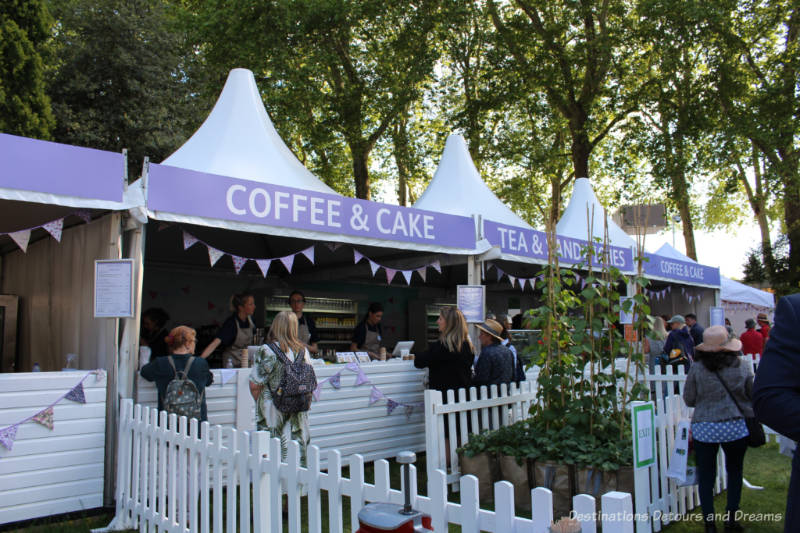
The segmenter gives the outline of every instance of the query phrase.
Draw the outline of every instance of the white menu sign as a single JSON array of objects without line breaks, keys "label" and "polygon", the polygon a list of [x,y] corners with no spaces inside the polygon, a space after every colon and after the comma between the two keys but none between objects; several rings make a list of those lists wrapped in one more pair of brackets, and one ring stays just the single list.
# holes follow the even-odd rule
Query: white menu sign
[{"label": "white menu sign", "polygon": [[457,307],[463,314],[468,323],[479,323],[485,320],[484,310],[485,308],[485,286],[481,285],[457,285]]},{"label": "white menu sign", "polygon": [[116,260],[95,260],[94,297],[94,318],[128,318],[134,316],[133,291],[133,283],[134,265],[132,259],[120,259]]}]

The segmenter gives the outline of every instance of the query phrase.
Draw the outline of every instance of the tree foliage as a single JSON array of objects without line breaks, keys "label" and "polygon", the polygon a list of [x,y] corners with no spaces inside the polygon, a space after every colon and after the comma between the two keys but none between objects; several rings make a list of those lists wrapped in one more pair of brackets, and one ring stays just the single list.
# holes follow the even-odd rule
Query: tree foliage
[{"label": "tree foliage", "polygon": [[47,54],[50,38],[52,19],[43,0],[9,0],[4,2],[0,14],[0,131],[13,134],[45,139],[49,138],[54,121],[46,89],[45,78],[46,68],[42,56]]},{"label": "tree foliage", "polygon": [[61,0],[53,3],[53,11],[58,21],[55,37],[59,64],[49,88],[57,123],[53,133],[56,141],[114,151],[129,150],[129,168],[133,176],[137,176],[144,155],[159,162],[180,146],[198,124],[192,96],[186,92],[182,69],[183,39],[175,27],[166,2],[159,0]]}]

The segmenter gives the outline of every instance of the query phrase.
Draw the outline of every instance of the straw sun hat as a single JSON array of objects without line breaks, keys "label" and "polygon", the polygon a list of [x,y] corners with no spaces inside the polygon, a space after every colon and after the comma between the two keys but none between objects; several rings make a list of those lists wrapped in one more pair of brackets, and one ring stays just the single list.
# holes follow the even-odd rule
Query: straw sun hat
[{"label": "straw sun hat", "polygon": [[502,341],[502,333],[503,329],[502,325],[498,322],[492,319],[488,319],[480,324],[476,324],[476,327],[482,331]]},{"label": "straw sun hat", "polygon": [[724,326],[710,326],[703,331],[703,342],[695,347],[695,351],[714,352],[726,351],[737,352],[741,350],[742,344],[740,340],[730,335]]}]

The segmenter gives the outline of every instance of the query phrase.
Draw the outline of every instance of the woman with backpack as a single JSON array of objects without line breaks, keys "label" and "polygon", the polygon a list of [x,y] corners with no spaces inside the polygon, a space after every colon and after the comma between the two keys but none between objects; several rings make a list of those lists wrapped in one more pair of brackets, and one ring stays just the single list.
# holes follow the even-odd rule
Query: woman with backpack
[{"label": "woman with backpack", "polygon": [[205,394],[205,387],[213,383],[213,377],[206,360],[195,356],[196,331],[188,326],[177,326],[164,339],[170,352],[170,356],[157,358],[141,368],[141,376],[148,381],[155,381],[158,393],[158,409],[190,418],[198,418],[200,422],[207,421],[207,408]]},{"label": "woman with backpack", "polygon": [[267,344],[261,346],[255,356],[255,362],[250,375],[250,390],[256,405],[256,425],[258,431],[269,431],[271,438],[281,438],[282,459],[286,458],[287,449],[286,444],[290,439],[299,442],[302,462],[305,466],[307,444],[310,440],[310,431],[308,419],[308,410],[316,384],[309,352],[305,345],[298,337],[298,320],[294,312],[284,311],[277,314],[273,321],[267,337]]}]

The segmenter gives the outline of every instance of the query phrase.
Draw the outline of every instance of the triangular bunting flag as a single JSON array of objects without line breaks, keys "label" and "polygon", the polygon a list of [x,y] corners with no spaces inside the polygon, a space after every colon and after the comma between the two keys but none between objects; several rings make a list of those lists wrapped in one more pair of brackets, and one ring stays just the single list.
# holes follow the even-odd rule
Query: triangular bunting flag
[{"label": "triangular bunting flag", "polygon": [[289,273],[293,272],[292,271],[293,264],[294,260],[294,254],[283,257],[281,257],[280,260]]},{"label": "triangular bunting flag", "polygon": [[11,451],[14,443],[17,430],[18,426],[16,424],[11,426],[7,427],[0,430],[0,442],[7,450]]},{"label": "triangular bunting flag", "polygon": [[402,270],[401,272],[406,280],[407,284],[410,285],[411,278],[413,273],[413,270]]},{"label": "triangular bunting flag", "polygon": [[512,286],[513,287],[514,287],[516,282],[516,278],[510,275],[508,275],[509,280]]},{"label": "triangular bunting flag", "polygon": [[301,252],[301,253],[306,256],[309,261],[313,264],[314,264],[315,260],[315,253],[314,246],[312,246]]},{"label": "triangular bunting flag", "polygon": [[211,266],[214,266],[225,253],[210,246],[207,246],[208,250],[209,258]]},{"label": "triangular bunting flag", "polygon": [[387,415],[391,415],[393,411],[397,408],[399,404],[395,401],[391,399],[387,399]]},{"label": "triangular bunting flag", "polygon": [[31,234],[31,230],[28,229],[8,234],[15,242],[24,253],[25,251],[26,253]]},{"label": "triangular bunting flag", "polygon": [[86,223],[90,223],[91,221],[91,214],[86,210],[75,210],[74,215],[80,218]]},{"label": "triangular bunting flag", "polygon": [[497,281],[500,281],[504,274],[504,272],[499,268],[495,266],[497,278]]},{"label": "triangular bunting flag", "polygon": [[185,250],[189,248],[199,241],[200,240],[185,231],[183,231],[183,240],[184,250]]},{"label": "triangular bunting flag", "polygon": [[371,389],[369,404],[371,405],[373,404],[384,397],[380,390],[374,386],[372,386]]},{"label": "triangular bunting flag", "polygon": [[387,279],[387,283],[391,284],[391,283],[397,272],[397,270],[384,267],[386,273]]},{"label": "triangular bunting flag", "polygon": [[65,396],[66,399],[80,403],[86,403],[86,401],[83,387],[82,382],[80,382],[68,392]]},{"label": "triangular bunting flag", "polygon": [[340,379],[341,373],[337,373],[329,378],[329,381],[331,384],[335,389],[340,389],[341,385]]},{"label": "triangular bunting flag", "polygon": [[369,382],[369,380],[364,371],[359,368],[355,384],[355,386],[358,386]]},{"label": "triangular bunting flag", "polygon": [[266,277],[271,263],[271,259],[257,259],[255,261],[259,268],[262,272],[263,276]]},{"label": "triangular bunting flag", "polygon": [[424,282],[426,282],[426,277],[427,267],[423,267],[418,269],[417,270],[418,275],[419,274],[423,281]]},{"label": "triangular bunting flag", "polygon": [[364,257],[361,253],[354,249],[353,248],[354,262],[354,263],[358,263]]},{"label": "triangular bunting flag", "polygon": [[348,362],[345,368],[353,372],[359,372],[360,369],[358,363],[353,361],[353,362]]},{"label": "triangular bunting flag", "polygon": [[63,228],[63,218],[44,224],[42,227],[54,238],[60,243],[61,239]]},{"label": "triangular bunting flag", "polygon": [[236,369],[223,368],[221,371],[221,385],[223,386],[236,376],[237,372]]},{"label": "triangular bunting flag", "polygon": [[414,409],[414,405],[410,405],[406,404],[408,405],[404,405],[404,411],[407,418],[410,418],[413,413]]},{"label": "triangular bunting flag", "polygon": [[380,265],[371,260],[369,260],[370,267],[372,271],[372,275],[374,276],[379,268],[380,268]]},{"label": "triangular bunting flag", "polygon": [[441,267],[440,262],[441,261],[437,260],[433,262],[431,266],[441,274]]},{"label": "triangular bunting flag", "polygon": [[233,261],[236,274],[238,275],[243,267],[249,259],[247,258],[231,255]]},{"label": "triangular bunting flag", "polygon": [[52,431],[54,426],[53,419],[53,407],[48,407],[48,408],[40,412],[33,416],[32,420],[46,427]]},{"label": "triangular bunting flag", "polygon": [[319,401],[319,399],[321,395],[322,389],[322,385],[318,384],[314,391],[313,390],[312,394],[314,401]]}]

